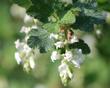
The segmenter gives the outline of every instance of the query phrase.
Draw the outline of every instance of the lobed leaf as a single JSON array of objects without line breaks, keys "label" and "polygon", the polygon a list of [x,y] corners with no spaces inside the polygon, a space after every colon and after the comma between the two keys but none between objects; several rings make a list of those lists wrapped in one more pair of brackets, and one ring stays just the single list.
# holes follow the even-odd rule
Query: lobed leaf
[{"label": "lobed leaf", "polygon": [[49,33],[45,30],[40,28],[38,29],[32,29],[29,34],[30,36],[27,42],[28,45],[32,48],[38,47],[37,48],[39,49],[40,53],[44,53],[48,51],[48,49],[49,51],[51,47],[52,49],[52,41],[49,37]]},{"label": "lobed leaf", "polygon": [[74,24],[76,20],[75,15],[70,9],[64,16],[61,20],[61,24],[70,24],[68,25],[73,24]]}]

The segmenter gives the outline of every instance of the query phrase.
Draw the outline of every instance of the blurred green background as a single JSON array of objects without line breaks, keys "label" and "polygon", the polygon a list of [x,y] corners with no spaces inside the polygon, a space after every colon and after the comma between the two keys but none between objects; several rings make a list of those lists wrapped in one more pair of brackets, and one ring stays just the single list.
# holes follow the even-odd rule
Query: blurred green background
[{"label": "blurred green background", "polygon": [[97,31],[91,34],[87,35],[84,36],[85,41],[88,42],[92,50],[92,53],[86,58],[84,63],[81,67],[80,69],[75,69],[74,76],[75,74],[74,80],[71,81],[67,87],[64,87],[61,83],[60,78],[57,71],[57,67],[58,63],[52,63],[48,54],[41,55],[37,58],[39,58],[37,62],[36,69],[33,70],[33,72],[29,73],[24,72],[22,68],[23,67],[18,66],[15,60],[14,55],[15,49],[14,45],[14,41],[18,38],[21,38],[22,35],[19,33],[20,29],[23,24],[23,22],[22,17],[25,11],[25,10],[21,8],[11,4],[12,3],[7,0],[0,0],[0,88],[110,88],[110,11],[110,0],[97,0],[99,4],[100,9],[107,11],[109,15],[108,14],[107,22],[104,26],[99,29],[103,31],[102,32],[100,35],[97,35]]}]

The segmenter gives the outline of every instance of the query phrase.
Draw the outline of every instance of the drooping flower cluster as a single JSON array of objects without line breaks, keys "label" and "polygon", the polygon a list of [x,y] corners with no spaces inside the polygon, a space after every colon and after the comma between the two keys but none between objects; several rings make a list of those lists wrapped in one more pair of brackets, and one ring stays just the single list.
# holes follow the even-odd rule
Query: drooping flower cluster
[{"label": "drooping flower cluster", "polygon": [[[36,51],[38,50],[34,49],[33,49],[28,46],[27,41],[29,37],[28,34],[33,28],[37,28],[37,27],[35,24],[31,26],[23,26],[20,31],[21,33],[25,33],[25,38],[23,40],[17,39],[15,42],[15,46],[17,50],[15,53],[15,58],[17,62],[19,65],[23,65],[24,70],[28,72],[32,69],[36,68],[35,67],[35,58],[38,58],[36,57],[37,53]],[[24,19],[24,23],[25,23],[29,22],[27,23],[31,22],[31,24],[33,20],[33,23],[35,19],[34,19],[31,17],[27,15],[26,16]]]},{"label": "drooping flower cluster", "polygon": [[[42,53],[41,51],[48,49],[46,47],[50,45],[46,45],[43,43],[50,44],[46,42],[45,42],[44,38],[52,40],[53,47],[52,48],[54,47],[54,51],[53,49],[50,59],[51,57],[52,62],[55,62],[57,60],[61,61],[61,63],[58,67],[58,71],[61,78],[63,84],[65,85],[69,82],[68,81],[72,79],[74,74],[73,73],[74,67],[79,68],[80,68],[80,64],[82,63],[84,58],[83,57],[83,53],[81,47],[77,47],[76,46],[77,44],[77,43],[81,42],[81,44],[86,44],[83,41],[79,40],[75,34],[74,33],[72,29],[67,27],[68,26],[61,26],[58,32],[56,33],[49,33],[51,34],[47,37],[48,36],[44,34],[47,33],[45,30],[39,28],[39,25],[37,25],[37,20],[27,15],[26,16],[24,19],[25,26],[22,27],[20,31],[20,32],[25,34],[25,36],[23,40],[21,40],[17,39],[15,42],[15,46],[17,50],[15,53],[15,58],[18,64],[21,64],[26,71],[29,72],[30,70],[35,68],[35,59],[36,59],[38,54],[37,49],[37,48],[40,49],[39,52]],[[28,25],[26,24],[32,24],[30,25],[26,26]],[[74,43],[76,45],[74,46]]]},{"label": "drooping flower cluster", "polygon": [[57,60],[61,61],[61,63],[59,67],[58,68],[59,73],[63,84],[66,85],[68,81],[68,80],[73,78],[73,69],[70,68],[77,67],[75,68],[80,68],[80,64],[82,63],[84,59],[83,57],[84,57],[82,53],[82,50],[80,49],[69,49],[69,44],[73,44],[79,41],[79,39],[75,36],[71,30],[69,31],[65,34],[65,30],[61,30],[60,33],[56,34],[51,33],[53,34],[49,35],[52,36],[49,38],[53,38],[55,42],[54,41],[55,50],[52,52],[51,57],[52,62],[55,62]]},{"label": "drooping flower cluster", "polygon": [[68,79],[72,79],[73,77],[73,73],[70,69],[68,64],[65,62],[63,60],[61,64],[58,68],[59,74],[64,85],[66,85],[66,84],[68,81]]}]

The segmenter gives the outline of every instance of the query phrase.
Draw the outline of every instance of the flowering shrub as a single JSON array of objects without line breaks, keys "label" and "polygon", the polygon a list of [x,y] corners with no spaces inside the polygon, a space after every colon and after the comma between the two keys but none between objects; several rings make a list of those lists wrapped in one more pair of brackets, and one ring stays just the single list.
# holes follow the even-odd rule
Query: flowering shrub
[{"label": "flowering shrub", "polygon": [[17,51],[15,54],[15,57],[17,61],[17,63],[22,65],[24,69],[28,72],[35,67],[35,61],[34,61],[37,55],[36,51],[37,51],[38,48],[40,53],[45,53],[51,51],[52,53],[50,59],[51,57],[52,62],[54,62],[57,60],[61,62],[61,63],[58,67],[59,74],[61,78],[63,84],[66,85],[73,77],[74,67],[79,68],[82,63],[83,63],[84,59],[84,55],[86,55],[90,53],[90,49],[88,45],[77,35],[76,30],[78,30],[86,32],[90,32],[98,25],[104,24],[106,16],[106,12],[102,11],[99,11],[97,5],[98,7],[96,0],[22,0],[13,0],[14,3],[16,3],[21,6],[25,7],[27,10],[27,14],[24,19],[24,23],[28,25],[22,27],[20,32],[25,34],[25,35],[24,39],[20,40],[18,39],[15,43]]}]

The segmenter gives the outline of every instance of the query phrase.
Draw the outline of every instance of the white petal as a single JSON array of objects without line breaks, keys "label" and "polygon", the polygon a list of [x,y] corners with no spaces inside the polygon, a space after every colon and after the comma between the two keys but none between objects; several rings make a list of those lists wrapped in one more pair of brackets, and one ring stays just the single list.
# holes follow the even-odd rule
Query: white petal
[{"label": "white petal", "polygon": [[18,38],[15,42],[15,47],[18,48],[20,44],[20,40]]},{"label": "white petal", "polygon": [[62,79],[66,79],[68,76],[70,79],[74,76],[73,75],[68,66],[64,61],[62,64],[61,62],[61,64],[58,68],[60,75],[60,76]]},{"label": "white petal", "polygon": [[30,66],[33,70],[35,67],[35,63],[32,57],[31,56],[29,60]]},{"label": "white petal", "polygon": [[18,64],[21,64],[22,61],[18,52],[15,53],[15,58]]},{"label": "white petal", "polygon": [[58,34],[51,33],[49,37],[51,39],[58,39]]},{"label": "white petal", "polygon": [[17,50],[22,51],[23,49],[23,47],[25,43],[24,42],[20,42],[19,38],[18,40],[15,41],[15,46]]},{"label": "white petal", "polygon": [[57,68],[59,68],[59,72],[63,72],[67,69],[67,65],[64,63],[63,63]]},{"label": "white petal", "polygon": [[65,56],[64,54],[64,59],[68,61],[71,61],[73,59],[73,55],[71,51],[66,51]]},{"label": "white petal", "polygon": [[80,64],[74,60],[72,60],[72,62],[75,66],[76,67],[80,68]]},{"label": "white petal", "polygon": [[68,67],[67,71],[69,78],[72,79],[73,78],[73,74],[71,72],[69,68]]},{"label": "white petal", "polygon": [[83,57],[82,50],[80,49],[76,49],[73,56],[73,60],[78,64],[77,67],[81,66],[79,65],[82,64],[84,60],[84,55]]},{"label": "white petal", "polygon": [[54,62],[56,60],[60,59],[60,55],[57,51],[53,51],[51,57],[52,62]]},{"label": "white petal", "polygon": [[26,44],[22,47],[25,49],[22,50],[28,54],[33,50]]},{"label": "white petal", "polygon": [[60,41],[59,41],[55,43],[56,48],[63,48],[64,46],[64,42]]},{"label": "white petal", "polygon": [[78,42],[78,38],[75,36],[74,35],[70,41],[70,43],[73,43]]}]

